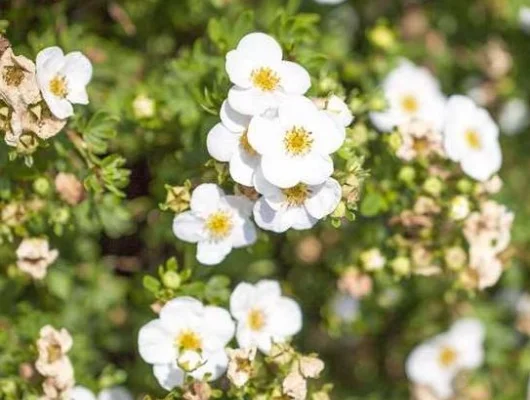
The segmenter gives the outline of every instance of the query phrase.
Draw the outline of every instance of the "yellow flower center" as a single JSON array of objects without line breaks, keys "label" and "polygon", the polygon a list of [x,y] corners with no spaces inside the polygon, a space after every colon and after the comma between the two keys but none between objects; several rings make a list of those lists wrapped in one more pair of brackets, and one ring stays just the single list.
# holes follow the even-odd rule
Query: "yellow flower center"
[{"label": "yellow flower center", "polygon": [[176,347],[181,350],[194,351],[200,351],[202,347],[202,341],[199,335],[194,332],[190,330],[183,330],[177,337],[175,341]]},{"label": "yellow flower center", "polygon": [[476,131],[472,129],[468,129],[465,133],[465,139],[469,147],[473,149],[474,150],[478,150],[482,148],[482,144],[481,141],[480,136],[477,131]]},{"label": "yellow flower center", "polygon": [[419,108],[419,105],[415,97],[411,95],[406,95],[402,97],[401,101],[401,105],[403,109],[406,113],[413,114],[417,112]]},{"label": "yellow flower center", "polygon": [[294,127],[287,132],[284,138],[284,145],[287,152],[291,155],[295,156],[299,156],[307,154],[310,150],[314,141],[310,133],[303,128]]},{"label": "yellow flower center", "polygon": [[242,149],[248,154],[252,156],[258,155],[257,154],[257,153],[250,144],[248,140],[248,133],[246,130],[242,135],[239,140],[239,143]]},{"label": "yellow flower center", "polygon": [[449,367],[453,364],[454,364],[457,358],[457,354],[455,350],[453,348],[449,347],[443,347],[439,355],[439,363],[444,367]]},{"label": "yellow flower center", "polygon": [[65,77],[60,75],[56,75],[53,79],[50,80],[49,84],[49,88],[50,92],[56,96],[61,98],[65,98],[67,96],[68,92],[67,88],[66,79]]},{"label": "yellow flower center", "polygon": [[206,223],[206,228],[213,239],[217,240],[226,238],[230,233],[233,227],[233,224],[230,213],[223,211],[219,211],[212,214],[207,218]]},{"label": "yellow flower center", "polygon": [[295,186],[291,188],[286,189],[282,189],[283,194],[285,195],[287,204],[292,207],[296,207],[302,205],[308,197],[310,193],[308,186],[302,183],[300,183]]},{"label": "yellow flower center", "polygon": [[53,363],[60,359],[62,356],[62,350],[60,345],[56,343],[52,344],[50,344],[47,349],[48,353],[48,361],[49,363]]},{"label": "yellow flower center", "polygon": [[280,78],[271,68],[267,67],[260,67],[262,68],[254,69],[251,73],[251,79],[254,86],[260,89],[265,92],[272,92],[278,87],[280,82]]},{"label": "yellow flower center", "polygon": [[255,331],[259,331],[264,327],[265,323],[265,316],[263,312],[261,310],[257,309],[253,309],[249,312],[248,317],[248,324],[251,330]]},{"label": "yellow flower center", "polygon": [[19,86],[24,78],[24,73],[22,69],[15,66],[6,66],[3,71],[3,78],[7,85],[12,86]]}]

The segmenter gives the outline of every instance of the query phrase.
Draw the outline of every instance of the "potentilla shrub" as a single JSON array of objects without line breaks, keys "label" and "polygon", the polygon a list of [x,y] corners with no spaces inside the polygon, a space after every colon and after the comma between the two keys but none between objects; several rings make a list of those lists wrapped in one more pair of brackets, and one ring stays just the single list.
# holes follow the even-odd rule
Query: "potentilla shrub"
[{"label": "potentilla shrub", "polygon": [[[3,139],[0,163],[0,249],[3,259],[0,280],[0,398],[33,400],[226,399],[288,400],[369,399],[510,399],[525,396],[529,370],[530,300],[523,286],[528,280],[527,228],[515,219],[515,212],[525,214],[527,180],[520,178],[529,144],[522,133],[529,125],[525,91],[530,82],[517,74],[517,39],[502,36],[524,22],[525,9],[478,1],[399,5],[394,2],[301,1],[227,1],[137,2],[133,0],[85,7],[64,1],[30,10],[29,2],[7,6],[7,19],[0,24],[0,129]],[[502,130],[521,142],[501,149]]]}]

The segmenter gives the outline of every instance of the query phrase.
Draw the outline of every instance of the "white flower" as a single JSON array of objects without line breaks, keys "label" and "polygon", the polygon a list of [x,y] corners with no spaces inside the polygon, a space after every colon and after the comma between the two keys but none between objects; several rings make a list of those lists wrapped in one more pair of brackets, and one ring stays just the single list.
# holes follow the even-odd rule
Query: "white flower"
[{"label": "white flower", "polygon": [[263,176],[259,170],[255,180],[256,190],[263,195],[254,205],[254,219],[257,225],[263,229],[279,233],[284,232],[290,228],[298,230],[310,229],[321,219],[333,212],[340,202],[342,193],[340,185],[335,179],[329,178],[323,183],[316,185],[309,185],[300,183],[293,187],[285,189],[281,189],[269,183]]},{"label": "white flower", "polygon": [[510,100],[504,104],[499,115],[499,124],[502,132],[508,135],[514,135],[519,133],[530,125],[530,111],[528,106],[525,101],[519,98],[515,98]]},{"label": "white flower", "polygon": [[445,105],[445,98],[440,90],[439,83],[427,69],[416,66],[408,60],[403,60],[400,65],[388,74],[381,86],[389,108],[382,112],[374,112],[370,114],[371,120],[378,130],[385,132],[391,131],[395,127],[403,124],[413,119],[418,119],[431,125],[437,131],[441,130],[443,123],[443,112]]},{"label": "white flower", "polygon": [[71,400],[133,400],[131,393],[123,387],[117,386],[105,389],[100,392],[96,398],[94,393],[87,388],[82,386],[76,386],[72,391],[71,396]]},{"label": "white flower", "polygon": [[322,4],[326,4],[333,5],[340,4],[346,1],[344,0],[315,0],[315,2]]},{"label": "white flower", "polygon": [[300,96],[287,99],[280,105],[277,117],[270,119],[260,116],[255,116],[251,121],[248,133],[248,139],[251,146],[262,156],[260,166],[266,179],[272,184],[281,188],[289,188],[301,183],[309,185],[317,185],[326,181],[331,175],[333,171],[333,161],[329,155],[339,149],[345,138],[345,127],[340,127],[323,111],[318,110],[314,103],[308,99]]},{"label": "white flower", "polygon": [[471,178],[481,181],[486,181],[501,168],[502,156],[498,138],[499,130],[489,113],[484,109],[477,107],[473,101],[465,96],[455,95],[449,99],[446,110],[446,120],[443,132],[444,136],[444,146],[447,156],[452,160],[460,163],[462,170]]},{"label": "white flower", "polygon": [[81,52],[72,52],[65,55],[59,47],[49,47],[39,52],[36,59],[36,67],[37,81],[43,97],[53,115],[60,119],[65,119],[73,115],[73,109],[72,104],[89,104],[86,86],[90,81],[92,76],[92,66],[89,60]]},{"label": "white flower", "polygon": [[483,343],[485,334],[485,330],[481,322],[475,319],[462,319],[453,324],[448,332],[438,335],[416,347],[409,356],[406,363],[407,376],[415,384],[425,385],[430,387],[440,399],[447,399],[453,395],[452,381],[461,370],[478,368],[483,363],[484,357]]},{"label": "white flower", "polygon": [[218,161],[229,163],[229,169],[231,177],[239,184],[250,187],[254,186],[254,175],[260,161],[260,157],[248,142],[247,132],[251,117],[243,115],[232,109],[226,100],[222,105],[220,113],[221,122],[214,126],[210,131],[207,137],[207,146],[209,154]]},{"label": "white flower", "polygon": [[235,289],[230,298],[230,312],[237,321],[236,337],[240,348],[247,348],[256,347],[265,354],[269,353],[273,343],[282,343],[300,331],[302,326],[302,314],[299,306],[294,300],[281,296],[281,289],[278,282],[269,280],[263,280],[254,285],[247,283],[240,283]]},{"label": "white flower", "polygon": [[519,22],[521,27],[524,32],[529,33],[530,33],[530,7],[525,6],[527,7],[521,7],[519,10]]},{"label": "white flower", "polygon": [[256,239],[256,232],[255,227],[249,219],[252,212],[252,202],[243,196],[226,196],[222,190],[215,184],[200,184],[192,193],[190,204],[191,210],[177,215],[173,223],[173,232],[179,239],[193,243],[197,243],[197,261],[207,265],[212,265],[220,263],[230,253],[232,249],[252,245]]},{"label": "white flower", "polygon": [[226,70],[231,81],[235,86],[230,89],[228,96],[228,100],[232,108],[243,114],[250,115],[257,115],[276,108],[281,101],[288,95],[303,95],[311,85],[309,73],[301,66],[293,62],[282,60],[282,49],[275,39],[265,34],[257,32],[249,34],[242,38],[236,49],[228,52],[226,56]]},{"label": "white flower", "polygon": [[[234,335],[234,324],[228,312],[222,308],[211,306],[205,306],[199,301],[190,297],[178,297],[165,304],[160,311],[159,318],[152,321],[143,326],[140,331],[138,341],[140,355],[146,362],[153,365],[154,374],[161,386],[168,390],[183,384],[185,372],[197,379],[203,379],[206,374],[210,374],[210,379],[216,379],[222,375],[226,369],[228,362],[228,358],[224,348]],[[201,362],[185,371],[176,362],[185,354],[189,355],[193,353]]]},{"label": "white flower", "polygon": [[330,97],[325,100],[324,108],[323,108],[330,117],[340,126],[347,127],[351,125],[354,119],[353,115],[348,106],[341,98],[335,95],[331,95]]}]

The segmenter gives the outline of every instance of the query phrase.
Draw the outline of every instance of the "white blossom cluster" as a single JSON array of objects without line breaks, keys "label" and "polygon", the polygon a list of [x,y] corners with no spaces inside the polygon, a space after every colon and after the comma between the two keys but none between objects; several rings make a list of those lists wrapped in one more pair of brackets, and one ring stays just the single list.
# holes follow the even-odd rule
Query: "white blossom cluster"
[{"label": "white blossom cluster", "polygon": [[313,101],[304,96],[311,86],[310,76],[303,67],[293,62],[284,60],[282,49],[275,39],[263,33],[251,33],[242,38],[237,47],[226,54],[226,71],[233,85],[220,110],[220,122],[212,128],[207,137],[207,150],[215,160],[228,163],[231,178],[241,185],[254,188],[261,196],[254,204],[242,196],[227,196],[213,184],[201,185],[193,192],[190,211],[177,215],[173,227],[176,236],[181,240],[198,243],[197,258],[203,264],[218,264],[234,248],[250,245],[256,240],[255,228],[249,219],[252,214],[255,222],[262,229],[280,233],[292,228],[299,230],[311,228],[321,219],[332,213],[339,203],[342,194],[340,184],[331,177],[334,170],[331,154],[340,148],[345,138],[345,127],[351,124],[353,118],[345,103],[335,95],[324,101]]},{"label": "white blossom cluster", "polygon": [[81,52],[72,52],[65,55],[59,47],[49,47],[39,52],[35,63],[23,56],[15,56],[12,50],[9,46],[0,57],[0,68],[2,73],[0,81],[0,99],[8,108],[7,115],[2,115],[6,118],[1,124],[0,128],[6,132],[5,140],[8,145],[15,147],[20,147],[24,132],[32,132],[41,139],[45,140],[57,134],[64,126],[68,117],[72,116],[74,112],[72,104],[89,104],[86,88],[92,77],[92,64]]},{"label": "white blossom cluster", "polygon": [[[386,77],[382,84],[382,89],[389,108],[383,111],[371,113],[371,120],[380,131],[387,132],[395,128],[400,128],[405,144],[411,144],[398,152],[398,156],[408,161],[415,155],[412,151],[419,147],[436,152],[442,150],[446,157],[455,162],[459,163],[464,173],[475,180],[485,182],[500,170],[502,162],[502,156],[498,138],[499,134],[498,126],[486,110],[478,106],[468,96],[454,95],[446,99],[436,78],[425,68],[417,67],[408,60],[404,61]],[[420,127],[402,129],[410,123],[422,123]],[[419,146],[412,146],[415,142]]]},{"label": "white blossom cluster", "polygon": [[475,369],[481,366],[484,360],[484,349],[483,344],[485,337],[485,328],[479,320],[468,318],[456,321],[448,331],[432,338],[416,347],[409,356],[406,363],[407,376],[414,384],[424,386],[439,400],[450,398],[454,393],[453,383],[455,378],[461,371]]},{"label": "white blossom cluster", "polygon": [[230,352],[225,348],[235,335],[239,348],[247,352],[253,352],[257,349],[268,355],[274,343],[283,343],[302,329],[302,315],[299,305],[291,299],[283,296],[278,281],[262,280],[255,284],[241,283],[234,290],[230,299],[230,312],[220,307],[205,305],[195,298],[189,297],[178,297],[167,302],[160,310],[159,317],[143,326],[139,333],[138,342],[140,355],[146,362],[153,365],[153,372],[161,386],[168,390],[182,386],[188,376],[199,380],[204,379],[215,380],[224,374],[228,367]]}]

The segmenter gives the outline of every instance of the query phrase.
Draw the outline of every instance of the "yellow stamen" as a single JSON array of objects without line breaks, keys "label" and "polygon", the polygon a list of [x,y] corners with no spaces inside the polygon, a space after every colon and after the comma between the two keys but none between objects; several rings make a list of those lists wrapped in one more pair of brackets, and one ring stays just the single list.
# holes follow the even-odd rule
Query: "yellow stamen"
[{"label": "yellow stamen", "polygon": [[417,112],[419,108],[419,105],[415,97],[411,95],[406,95],[402,97],[401,101],[401,105],[403,109],[406,113],[413,114]]},{"label": "yellow stamen", "polygon": [[307,154],[311,149],[314,140],[313,139],[310,132],[307,131],[303,128],[294,127],[289,131],[287,132],[284,138],[284,145],[286,150],[290,155],[297,156],[301,156]]},{"label": "yellow stamen", "polygon": [[48,361],[49,363],[53,363],[61,358],[63,353],[59,344],[50,344],[47,349],[48,353]]},{"label": "yellow stamen", "polygon": [[206,228],[210,234],[212,238],[217,240],[226,238],[230,233],[233,227],[233,224],[230,213],[223,211],[219,211],[211,214],[206,220]]},{"label": "yellow stamen", "polygon": [[280,78],[271,68],[267,67],[262,67],[257,69],[256,69],[251,72],[251,79],[254,86],[266,92],[270,92],[275,90],[278,86],[280,82]]},{"label": "yellow stamen", "polygon": [[249,312],[248,317],[248,324],[251,330],[255,331],[259,331],[264,327],[265,323],[265,317],[264,313],[260,310],[257,309],[253,309]]},{"label": "yellow stamen", "polygon": [[470,148],[475,149],[473,150],[478,150],[482,148],[482,144],[481,142],[480,135],[476,131],[472,129],[468,129],[465,133],[465,137],[466,141]]},{"label": "yellow stamen", "polygon": [[302,183],[300,183],[295,186],[291,188],[286,189],[282,189],[283,194],[285,195],[287,204],[292,207],[300,206],[305,202],[308,197],[310,193],[308,186]]},{"label": "yellow stamen", "polygon": [[439,355],[439,363],[444,367],[449,367],[453,364],[454,364],[457,358],[457,354],[455,350],[453,348],[449,347],[443,347]]},{"label": "yellow stamen", "polygon": [[50,92],[56,96],[61,98],[65,98],[67,96],[68,92],[66,80],[65,76],[57,75],[52,79],[50,80],[49,84],[49,88]]},{"label": "yellow stamen", "polygon": [[179,350],[196,351],[200,351],[202,347],[202,341],[198,334],[190,330],[183,330],[177,337],[175,341],[175,345]]},{"label": "yellow stamen", "polygon": [[248,133],[246,130],[242,135],[239,140],[239,143],[242,149],[248,154],[252,156],[258,155],[257,154],[257,153],[250,144],[248,138]]}]

